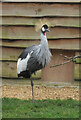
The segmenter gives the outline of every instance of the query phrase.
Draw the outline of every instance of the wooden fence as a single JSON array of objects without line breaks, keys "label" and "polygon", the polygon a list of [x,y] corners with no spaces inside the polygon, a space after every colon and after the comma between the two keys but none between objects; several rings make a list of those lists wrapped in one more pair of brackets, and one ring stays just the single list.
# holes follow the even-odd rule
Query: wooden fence
[{"label": "wooden fence", "polygon": [[[48,1],[47,0],[39,1],[33,0],[35,1],[25,1],[21,2],[17,1],[3,0],[2,4],[2,26],[0,26],[0,32],[2,29],[2,37],[0,34],[0,38],[3,40],[0,40],[0,48],[2,51],[2,58],[0,58],[0,64],[2,64],[2,74],[0,74],[0,77],[12,78],[16,78],[17,76],[16,64],[19,54],[27,47],[34,44],[39,44],[40,42],[40,33],[36,32],[35,29],[35,25],[38,21],[38,20],[46,18],[50,23],[50,30],[51,32],[47,35],[49,43],[49,46],[51,50],[68,50],[73,52],[73,55],[80,52],[81,51],[81,47],[79,46],[80,40],[80,32],[81,26],[80,28],[79,21],[81,20],[81,16],[79,13],[79,9],[80,5],[79,0],[75,0],[67,1],[63,0],[59,1],[58,2],[54,0]],[[76,64],[75,74],[76,74],[75,77],[76,79],[80,79],[80,72],[78,71],[77,73],[77,69],[79,70],[80,64]],[[1,14],[0,17],[1,19]],[[43,75],[44,77],[44,72]]]}]

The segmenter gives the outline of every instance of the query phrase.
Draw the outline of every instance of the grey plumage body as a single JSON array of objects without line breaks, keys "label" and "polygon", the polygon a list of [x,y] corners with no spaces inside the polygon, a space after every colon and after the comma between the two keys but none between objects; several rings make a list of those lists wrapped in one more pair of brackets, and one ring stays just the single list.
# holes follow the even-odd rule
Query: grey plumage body
[{"label": "grey plumage body", "polygon": [[17,64],[17,72],[19,77],[22,76],[28,78],[30,78],[32,73],[34,73],[38,70],[42,69],[43,68],[48,64],[50,60],[51,54],[48,47],[48,43],[46,35],[46,33],[41,32],[41,43],[38,45],[34,45],[25,49],[21,54],[19,57]]}]

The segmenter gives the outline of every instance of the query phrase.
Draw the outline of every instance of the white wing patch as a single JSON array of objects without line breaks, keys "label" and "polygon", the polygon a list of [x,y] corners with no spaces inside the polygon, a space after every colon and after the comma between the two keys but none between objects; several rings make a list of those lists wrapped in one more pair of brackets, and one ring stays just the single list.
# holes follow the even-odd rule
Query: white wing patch
[{"label": "white wing patch", "polygon": [[28,61],[30,59],[31,55],[33,52],[32,50],[30,53],[29,52],[26,58],[21,60],[21,58],[18,59],[17,66],[17,74],[20,74],[21,72],[26,70]]}]

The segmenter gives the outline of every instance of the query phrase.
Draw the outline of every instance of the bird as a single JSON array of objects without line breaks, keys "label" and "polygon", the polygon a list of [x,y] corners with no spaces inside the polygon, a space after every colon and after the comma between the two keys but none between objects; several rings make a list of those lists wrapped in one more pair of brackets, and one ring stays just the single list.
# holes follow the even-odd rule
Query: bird
[{"label": "bird", "polygon": [[35,74],[37,71],[42,69],[50,62],[51,58],[52,55],[48,46],[48,41],[46,36],[46,32],[47,32],[51,31],[48,29],[48,25],[46,24],[45,24],[41,26],[40,31],[40,35],[41,41],[39,45],[33,45],[29,47],[28,47],[22,52],[18,58],[17,65],[17,73],[18,77],[30,78],[29,79],[31,80],[32,94],[32,101],[34,104],[34,100],[33,85],[34,87],[33,80],[31,78],[32,74]]}]

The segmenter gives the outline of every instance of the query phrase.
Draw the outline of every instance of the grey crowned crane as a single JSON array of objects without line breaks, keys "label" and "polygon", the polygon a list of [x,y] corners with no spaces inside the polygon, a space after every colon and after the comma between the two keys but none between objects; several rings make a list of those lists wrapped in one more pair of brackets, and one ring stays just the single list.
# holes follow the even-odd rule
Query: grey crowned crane
[{"label": "grey crowned crane", "polygon": [[34,104],[34,99],[33,88],[33,84],[34,86],[32,79],[31,79],[31,75],[36,72],[36,71],[41,69],[45,67],[49,62],[51,57],[51,55],[48,45],[47,37],[46,36],[46,32],[49,32],[48,27],[48,25],[44,24],[41,28],[41,33],[40,31],[41,39],[41,43],[38,45],[34,45],[27,48],[21,53],[18,59],[17,64],[17,71],[18,77],[22,77],[21,76],[25,78],[30,78],[31,80],[32,92],[32,100]]}]

